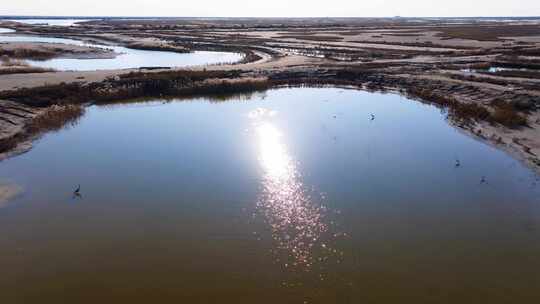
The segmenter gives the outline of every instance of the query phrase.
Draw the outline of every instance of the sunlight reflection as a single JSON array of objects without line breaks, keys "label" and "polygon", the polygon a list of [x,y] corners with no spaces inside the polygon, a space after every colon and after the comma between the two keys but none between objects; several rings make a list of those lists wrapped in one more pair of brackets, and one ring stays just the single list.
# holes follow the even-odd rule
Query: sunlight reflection
[{"label": "sunlight reflection", "polygon": [[259,160],[264,173],[262,181],[262,191],[257,206],[259,212],[264,216],[265,220],[271,227],[273,240],[277,243],[278,255],[285,253],[285,257],[278,260],[286,267],[299,267],[309,269],[318,260],[323,259],[321,255],[332,254],[336,252],[323,242],[323,238],[329,230],[329,226],[325,221],[327,210],[324,206],[315,204],[303,185],[295,163],[289,154],[286,146],[283,142],[283,136],[280,131],[270,120],[277,113],[264,109],[257,109],[248,115],[253,121],[258,142],[259,154]]},{"label": "sunlight reflection", "polygon": [[293,178],[294,167],[291,160],[288,155],[283,144],[281,142],[281,135],[277,129],[272,125],[268,123],[263,123],[256,128],[259,140],[260,150],[260,161],[269,178],[273,181],[278,181],[287,182]]}]

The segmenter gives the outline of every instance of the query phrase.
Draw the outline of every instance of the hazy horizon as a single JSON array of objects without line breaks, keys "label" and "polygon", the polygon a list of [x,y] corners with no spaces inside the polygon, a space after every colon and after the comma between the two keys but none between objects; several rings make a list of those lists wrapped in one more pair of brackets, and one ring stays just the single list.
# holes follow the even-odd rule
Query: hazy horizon
[{"label": "hazy horizon", "polygon": [[359,16],[355,17],[335,16],[180,16],[136,15],[32,15],[0,14],[0,18],[15,18],[34,19],[38,18],[51,19],[73,19],[86,18],[90,19],[111,18],[134,18],[141,19],[145,18],[182,19],[196,19],[200,18],[217,19],[279,19],[318,19],[316,18],[325,19],[323,18],[332,19],[354,19],[356,18],[361,19],[394,18],[398,17],[403,18],[443,18],[447,19],[458,18],[465,18],[469,19],[474,18],[540,18],[540,15],[508,15],[474,16],[403,16],[399,15],[391,16]]},{"label": "hazy horizon", "polygon": [[164,0],[159,2],[144,0],[121,0],[117,1],[93,0],[70,1],[64,0],[52,0],[47,2],[32,0],[18,0],[20,1],[3,4],[0,10],[1,16],[87,17],[224,17],[267,17],[271,18],[290,17],[388,17],[396,16],[409,17],[529,17],[540,16],[540,3],[535,0],[523,0],[519,3],[499,0],[491,1],[483,0],[479,1],[459,0],[438,4],[434,1],[424,0],[412,0],[408,1],[392,0],[375,0],[363,3],[353,0],[333,0],[331,4],[320,1],[314,1],[300,0],[296,1],[282,0],[275,0],[267,2],[257,2],[242,0],[221,1],[203,0],[194,1],[187,6],[183,3],[172,0]]}]

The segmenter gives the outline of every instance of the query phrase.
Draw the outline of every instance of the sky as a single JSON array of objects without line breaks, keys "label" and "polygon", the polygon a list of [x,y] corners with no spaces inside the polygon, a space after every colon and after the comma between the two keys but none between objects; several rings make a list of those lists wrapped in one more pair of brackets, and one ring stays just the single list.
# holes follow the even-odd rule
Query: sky
[{"label": "sky", "polygon": [[325,1],[303,0],[165,0],[11,0],[3,0],[0,6],[0,15],[88,16],[160,16],[183,17],[383,17],[402,16],[406,17],[419,16],[447,17],[461,16],[540,16],[540,0],[387,0],[329,0]]}]

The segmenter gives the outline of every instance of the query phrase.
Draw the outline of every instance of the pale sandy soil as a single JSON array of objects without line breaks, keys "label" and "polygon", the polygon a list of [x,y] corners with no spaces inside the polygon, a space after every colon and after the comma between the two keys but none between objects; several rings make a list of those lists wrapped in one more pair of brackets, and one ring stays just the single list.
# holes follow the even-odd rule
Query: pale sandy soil
[{"label": "pale sandy soil", "polygon": [[522,129],[511,129],[499,126],[496,126],[485,123],[481,123],[474,127],[471,133],[486,142],[509,153],[514,157],[522,161],[538,173],[540,174],[540,169],[537,164],[531,164],[531,162],[536,162],[540,156],[540,115],[537,112],[529,117],[529,122],[530,126]]},{"label": "pale sandy soil", "polygon": [[135,70],[102,70],[98,71],[91,71],[77,72],[65,71],[41,73],[25,74],[20,74],[0,75],[0,90],[11,90],[21,88],[28,88],[47,85],[58,84],[64,82],[68,83],[71,82],[98,82],[103,80],[107,77],[113,76]]}]

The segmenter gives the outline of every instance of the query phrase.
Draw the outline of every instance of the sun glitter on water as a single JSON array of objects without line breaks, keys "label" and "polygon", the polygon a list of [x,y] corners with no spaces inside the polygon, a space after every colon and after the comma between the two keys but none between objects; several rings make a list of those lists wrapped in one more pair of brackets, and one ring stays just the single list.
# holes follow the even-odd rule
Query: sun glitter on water
[{"label": "sun glitter on water", "polygon": [[336,249],[331,249],[324,241],[330,233],[330,227],[327,220],[328,209],[321,204],[317,204],[309,194],[304,185],[296,164],[283,141],[283,135],[276,125],[272,122],[272,118],[278,114],[274,111],[260,108],[249,113],[249,117],[253,122],[258,148],[258,158],[263,171],[262,182],[262,188],[257,205],[257,210],[271,227],[272,237],[276,245],[276,255],[285,257],[278,260],[284,267],[310,269],[317,262],[323,261],[328,259],[327,255],[336,253]]}]

